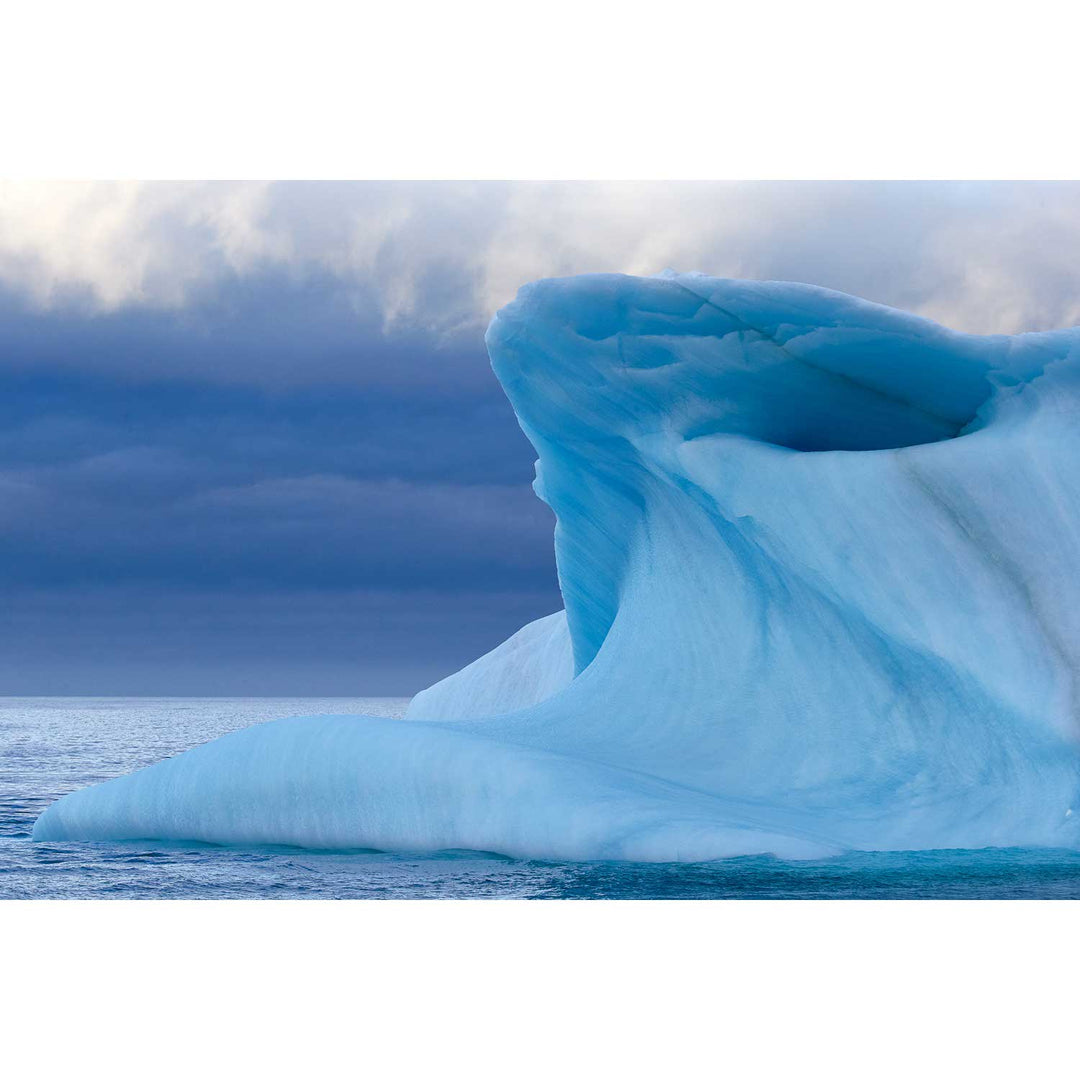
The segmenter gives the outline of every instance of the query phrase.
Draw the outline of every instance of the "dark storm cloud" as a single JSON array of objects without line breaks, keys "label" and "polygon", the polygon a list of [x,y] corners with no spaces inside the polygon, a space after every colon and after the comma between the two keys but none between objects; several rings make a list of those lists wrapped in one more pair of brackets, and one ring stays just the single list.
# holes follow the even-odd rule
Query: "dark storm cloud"
[{"label": "dark storm cloud", "polygon": [[125,498],[110,475],[81,484],[88,468],[46,484],[32,474],[0,474],[0,495],[5,503],[0,555],[8,585],[49,585],[139,581],[182,586],[356,588],[460,587],[463,582],[478,590],[530,587],[553,578],[549,514],[521,486],[412,485],[397,481],[358,481],[329,476],[269,480],[228,488],[208,488],[173,497],[147,491],[158,465],[120,454],[101,465],[135,478]]},{"label": "dark storm cloud", "polygon": [[[128,379],[117,374],[76,375],[65,366],[40,363],[7,370],[0,408],[0,579],[13,585],[135,581],[184,584],[341,587],[454,586],[467,579],[480,589],[551,582],[551,517],[529,490],[533,455],[491,374],[471,388],[464,379],[454,395],[419,382],[412,391],[350,383],[270,389],[262,386],[223,386],[187,378]],[[96,315],[99,343],[108,338],[101,323],[113,323],[119,340],[128,340],[127,314]],[[480,350],[468,359],[487,368]],[[227,342],[218,363],[231,360]]]},{"label": "dark storm cloud", "polygon": [[472,589],[291,590],[248,591],[181,589],[113,585],[54,589],[0,590],[0,682],[5,694],[180,695],[335,695],[358,696],[408,694],[463,666],[514,632],[521,624],[562,606],[550,591],[478,592]]},{"label": "dark storm cloud", "polygon": [[133,304],[105,312],[69,297],[44,308],[30,305],[13,288],[0,289],[0,369],[19,374],[42,372],[108,376],[137,383],[167,380],[229,386],[254,385],[288,392],[307,385],[341,384],[420,393],[468,393],[491,384],[479,325],[457,334],[438,334],[406,326],[384,334],[378,299],[350,278],[343,281],[320,269],[293,275],[281,270],[266,270],[242,277],[229,273],[193,291],[184,307],[176,309]]},{"label": "dark storm cloud", "polygon": [[492,647],[524,622],[560,607],[552,554],[552,516],[531,492],[533,454],[490,370],[479,327],[451,336],[409,327],[386,333],[375,306],[364,308],[351,281],[263,272],[245,280],[228,275],[177,310],[129,305],[102,311],[72,296],[40,309],[7,289],[0,304],[0,692],[398,693],[415,691]]},{"label": "dark storm cloud", "polygon": [[328,472],[357,477],[391,476],[403,479],[502,482],[527,480],[532,451],[519,431],[511,408],[489,372],[484,388],[452,394],[420,385],[412,392],[347,385],[309,386],[288,391],[227,387],[188,380],[143,380],[77,375],[68,371],[33,373],[25,371],[0,373],[0,462],[5,467],[41,467],[93,460],[131,448],[153,449],[174,463],[180,480],[187,462],[198,469],[207,483]]}]

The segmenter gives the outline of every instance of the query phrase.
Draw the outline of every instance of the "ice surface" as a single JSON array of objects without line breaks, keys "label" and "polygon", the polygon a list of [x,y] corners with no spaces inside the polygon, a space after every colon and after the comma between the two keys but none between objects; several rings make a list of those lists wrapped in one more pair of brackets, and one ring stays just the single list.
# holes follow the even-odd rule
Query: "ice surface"
[{"label": "ice surface", "polygon": [[1080,330],[986,338],[954,333],[926,320],[815,287],[669,274],[656,278],[598,275],[534,283],[496,317],[487,335],[493,366],[538,454],[536,491],[557,513],[555,551],[567,613],[539,620],[478,661],[417,697],[406,721],[354,717],[293,718],[245,729],[134,774],[68,795],[38,819],[37,839],[153,838],[423,850],[465,848],[565,859],[697,860],[764,851],[795,858],[834,851],[1019,846],[1080,847],[1080,521]]},{"label": "ice surface", "polygon": [[472,716],[490,716],[515,711],[545,700],[570,683],[574,675],[573,653],[565,613],[561,611],[528,624],[496,648],[459,671],[416,695],[411,701],[406,714],[409,719],[452,720]]}]

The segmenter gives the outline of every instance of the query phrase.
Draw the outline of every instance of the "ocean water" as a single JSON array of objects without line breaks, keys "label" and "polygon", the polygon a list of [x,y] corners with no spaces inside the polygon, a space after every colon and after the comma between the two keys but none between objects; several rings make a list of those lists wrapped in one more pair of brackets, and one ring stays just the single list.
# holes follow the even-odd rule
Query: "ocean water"
[{"label": "ocean water", "polygon": [[807,899],[927,898],[940,899],[1080,899],[1080,852],[1039,850],[999,850],[859,854],[813,862],[786,863],[773,858],[741,858],[697,865],[574,864],[512,859],[475,851],[426,854],[315,851],[281,848],[233,848],[151,841],[120,843],[34,843],[28,838],[35,818],[51,801],[70,791],[141,767],[243,726],[290,715],[353,712],[395,717],[403,714],[408,699],[380,698],[0,698],[0,898],[126,898],[131,899],[330,898]]}]

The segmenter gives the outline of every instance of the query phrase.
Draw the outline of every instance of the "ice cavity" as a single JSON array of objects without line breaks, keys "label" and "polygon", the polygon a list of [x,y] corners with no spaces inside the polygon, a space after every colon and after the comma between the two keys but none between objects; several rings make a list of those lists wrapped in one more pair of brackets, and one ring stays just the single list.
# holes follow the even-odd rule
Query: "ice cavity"
[{"label": "ice cavity", "polygon": [[418,696],[406,721],[351,717],[296,718],[247,729],[145,770],[65,797],[38,819],[37,839],[164,838],[405,849],[474,848],[539,858],[687,860],[760,852],[796,857],[846,849],[1080,845],[1080,727],[1077,674],[1080,670],[1080,424],[1080,330],[993,338],[956,334],[923,319],[810,286],[669,274],[653,279],[600,275],[534,283],[495,318],[487,337],[493,366],[538,454],[536,491],[556,512],[555,552],[566,610],[525,628],[493,652]]}]

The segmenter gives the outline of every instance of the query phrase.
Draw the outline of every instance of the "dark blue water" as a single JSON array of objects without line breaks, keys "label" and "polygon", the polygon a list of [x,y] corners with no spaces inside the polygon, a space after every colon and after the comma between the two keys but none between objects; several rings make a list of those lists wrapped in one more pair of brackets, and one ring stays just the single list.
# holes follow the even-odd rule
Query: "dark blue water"
[{"label": "dark blue water", "polygon": [[397,716],[405,709],[405,699],[294,699],[0,698],[0,898],[40,899],[51,898],[348,898],[795,899],[979,899],[1026,898],[1080,899],[1080,852],[1038,850],[998,850],[859,854],[814,862],[785,863],[771,858],[741,858],[696,865],[572,864],[517,860],[471,852],[419,855],[366,852],[324,852],[279,848],[233,848],[156,842],[75,844],[35,844],[28,839],[34,819],[47,804],[67,791],[135,769],[242,726],[288,715],[350,712]]}]

